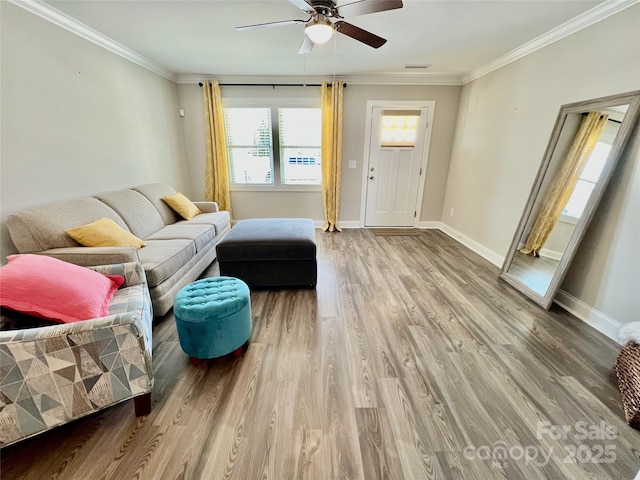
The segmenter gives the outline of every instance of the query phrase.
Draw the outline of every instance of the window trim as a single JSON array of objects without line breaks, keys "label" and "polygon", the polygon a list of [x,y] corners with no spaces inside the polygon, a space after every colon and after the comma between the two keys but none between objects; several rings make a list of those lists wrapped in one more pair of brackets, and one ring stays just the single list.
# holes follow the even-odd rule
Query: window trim
[{"label": "window trim", "polygon": [[563,223],[575,225],[578,223],[579,218],[564,214],[561,214],[559,221]]},{"label": "window trim", "polygon": [[303,185],[281,184],[281,170],[282,160],[280,157],[280,148],[279,121],[278,108],[321,108],[321,102],[319,98],[235,98],[223,98],[223,108],[271,108],[271,122],[273,170],[273,175],[274,183],[270,185],[250,184],[236,184],[229,180],[229,188],[230,192],[322,192],[322,184],[314,185]]}]

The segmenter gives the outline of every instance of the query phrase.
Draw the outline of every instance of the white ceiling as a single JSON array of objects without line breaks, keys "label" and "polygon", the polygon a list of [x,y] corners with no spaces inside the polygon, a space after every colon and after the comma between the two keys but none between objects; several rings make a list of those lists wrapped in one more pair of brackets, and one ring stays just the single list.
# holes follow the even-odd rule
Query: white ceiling
[{"label": "white ceiling", "polygon": [[287,0],[271,1],[174,0],[170,1],[148,0],[142,1],[92,0],[47,0],[46,4],[173,72],[178,75],[227,76],[326,76],[425,75],[424,71],[408,71],[403,68],[406,64],[430,64],[427,75],[441,74],[463,76],[603,3],[599,0],[559,0],[445,1],[405,0],[402,9],[349,18],[347,21],[388,39],[388,43],[376,50],[341,34],[323,46],[316,46],[309,55],[298,55],[297,51],[303,39],[303,24],[236,32],[234,26],[307,17]]}]

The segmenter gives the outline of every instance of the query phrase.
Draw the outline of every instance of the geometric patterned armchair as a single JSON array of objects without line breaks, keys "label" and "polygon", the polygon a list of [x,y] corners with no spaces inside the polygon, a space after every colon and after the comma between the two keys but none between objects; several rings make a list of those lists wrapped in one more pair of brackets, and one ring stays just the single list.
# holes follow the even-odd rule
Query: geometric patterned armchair
[{"label": "geometric patterned armchair", "polygon": [[16,330],[0,331],[0,446],[5,446],[134,397],[136,415],[147,415],[151,408],[151,391],[153,384],[152,349],[152,308],[144,271],[140,263],[124,263],[104,266],[87,267],[104,274],[117,274],[125,276],[125,282],[115,294],[110,304],[108,316],[79,322]]}]

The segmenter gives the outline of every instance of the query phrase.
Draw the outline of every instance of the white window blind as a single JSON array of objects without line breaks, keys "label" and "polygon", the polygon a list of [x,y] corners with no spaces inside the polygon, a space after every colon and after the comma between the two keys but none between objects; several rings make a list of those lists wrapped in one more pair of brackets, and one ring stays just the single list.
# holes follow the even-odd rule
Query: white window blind
[{"label": "white window blind", "polygon": [[280,169],[282,185],[321,185],[321,108],[280,108],[278,112],[279,118],[278,126],[279,130]]},{"label": "white window blind", "polygon": [[271,121],[271,108],[225,108],[225,121],[230,179],[232,184],[242,184],[269,185],[273,184],[273,147]]}]

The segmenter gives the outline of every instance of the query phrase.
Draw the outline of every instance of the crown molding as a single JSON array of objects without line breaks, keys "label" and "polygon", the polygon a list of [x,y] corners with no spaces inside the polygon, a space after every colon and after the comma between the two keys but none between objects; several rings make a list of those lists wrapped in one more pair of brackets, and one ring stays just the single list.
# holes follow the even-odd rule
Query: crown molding
[{"label": "crown molding", "polygon": [[169,80],[175,82],[177,78],[176,74],[170,70],[102,34],[70,17],[40,0],[7,0],[11,3],[54,24],[95,44],[119,56]]},{"label": "crown molding", "polygon": [[[462,79],[460,75],[442,74],[399,74],[378,73],[369,75],[346,75],[336,76],[334,80],[354,85],[462,85]],[[252,83],[272,85],[295,83],[300,84],[317,84],[323,81],[334,81],[333,75],[319,76],[239,76],[185,74],[177,76],[176,84],[193,84],[208,80],[218,80],[221,84],[228,83]]]},{"label": "crown molding", "polygon": [[[395,73],[383,72],[366,75],[353,75],[335,76],[336,80],[350,84],[359,85],[464,85],[564,38],[639,3],[640,0],[608,0],[601,4],[513,50],[466,74],[428,73]],[[222,83],[319,83],[324,80],[332,80],[334,76],[296,77],[272,77],[244,76],[234,77],[197,74],[179,75],[172,71],[70,17],[40,0],[8,0],[9,2],[144,68],[169,80],[181,84],[197,83],[204,80],[217,79]]]},{"label": "crown molding", "polygon": [[640,3],[640,0],[608,0],[603,3],[593,8],[536,38],[480,67],[471,71],[462,77],[462,84],[466,84],[509,64],[579,31],[622,11],[636,4]]},{"label": "crown molding", "polygon": [[458,74],[436,73],[391,73],[382,72],[369,75],[349,75],[341,77],[348,83],[362,85],[414,85],[418,86],[427,85],[431,85],[435,86],[442,85],[462,85],[462,76]]}]

